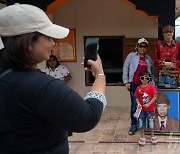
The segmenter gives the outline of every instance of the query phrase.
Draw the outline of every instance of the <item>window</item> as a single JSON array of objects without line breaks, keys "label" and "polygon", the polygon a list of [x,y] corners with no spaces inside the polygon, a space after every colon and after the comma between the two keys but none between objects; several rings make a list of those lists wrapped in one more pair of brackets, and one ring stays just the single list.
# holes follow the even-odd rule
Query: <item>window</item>
[{"label": "window", "polygon": [[[101,58],[104,70],[106,77],[107,87],[108,85],[110,86],[123,85],[122,78],[123,59],[123,40],[124,36],[85,36],[84,39],[84,43],[85,45],[85,40],[89,37],[98,37],[99,39],[99,54]],[[93,81],[94,83],[94,78],[90,72],[85,72],[85,82],[86,86],[92,85]]]}]

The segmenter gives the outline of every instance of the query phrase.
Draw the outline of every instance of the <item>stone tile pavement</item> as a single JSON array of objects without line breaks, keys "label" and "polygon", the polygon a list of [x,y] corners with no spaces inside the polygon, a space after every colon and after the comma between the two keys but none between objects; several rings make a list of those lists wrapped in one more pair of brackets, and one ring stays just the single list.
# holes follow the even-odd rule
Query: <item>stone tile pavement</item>
[{"label": "stone tile pavement", "polygon": [[130,124],[130,120],[129,113],[130,109],[127,107],[106,107],[100,120],[97,126],[92,130],[88,132],[84,133],[73,133],[73,136],[69,137],[70,153],[71,154],[162,154],[180,154],[180,136],[160,135],[156,136],[158,137],[158,144],[154,145],[153,146],[150,142],[149,135],[146,135],[147,140],[147,144],[144,146],[139,146],[138,141],[140,136],[140,132],[139,131],[134,135],[128,135],[128,131]]}]

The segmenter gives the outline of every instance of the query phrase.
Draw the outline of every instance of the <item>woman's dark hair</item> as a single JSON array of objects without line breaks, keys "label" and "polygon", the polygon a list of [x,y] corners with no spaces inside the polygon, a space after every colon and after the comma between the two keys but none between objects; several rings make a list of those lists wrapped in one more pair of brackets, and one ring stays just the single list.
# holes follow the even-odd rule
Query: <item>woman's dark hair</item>
[{"label": "woman's dark hair", "polygon": [[34,33],[31,33],[20,35],[8,37],[2,37],[2,40],[4,44],[5,48],[4,47],[1,51],[0,49],[0,57],[1,61],[6,67],[11,68],[17,70],[33,70],[35,65],[38,63],[33,57],[33,54],[30,48],[39,38],[42,34],[41,34],[37,32],[32,32]]},{"label": "woman's dark hair", "polygon": [[[50,55],[49,59],[53,58],[54,59],[56,60],[56,66],[57,68],[60,64],[60,63],[55,55]],[[48,60],[46,62],[46,67],[50,68],[48,67],[50,67]]]},{"label": "woman's dark hair", "polygon": [[150,71],[145,70],[143,71],[141,71],[139,75],[139,80],[141,84],[141,82],[140,77],[145,75],[150,77],[150,80],[148,81],[151,81],[151,76],[149,72]]}]

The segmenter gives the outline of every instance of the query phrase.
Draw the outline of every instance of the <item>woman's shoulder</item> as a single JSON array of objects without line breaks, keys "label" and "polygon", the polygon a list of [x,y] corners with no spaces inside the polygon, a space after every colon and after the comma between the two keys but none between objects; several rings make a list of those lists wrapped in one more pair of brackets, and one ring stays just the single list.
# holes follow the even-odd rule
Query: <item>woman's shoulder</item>
[{"label": "woman's shoulder", "polygon": [[56,71],[61,71],[59,72],[66,71],[64,72],[68,71],[67,67],[63,65],[59,65],[56,69]]},{"label": "woman's shoulder", "polygon": [[50,69],[47,67],[43,69],[41,69],[41,71],[46,73],[49,72]]},{"label": "woman's shoulder", "polygon": [[54,86],[54,84],[59,86],[64,83],[62,82],[58,79],[50,75],[39,71],[40,72],[35,72],[30,75],[33,79],[32,81],[33,82],[31,83],[35,85],[36,84],[38,88],[39,86],[40,90],[42,87],[49,87],[52,83]]},{"label": "woman's shoulder", "polygon": [[36,70],[38,71],[33,71],[26,74],[25,72],[26,76],[29,74],[30,77],[40,81],[46,80],[49,81],[47,80],[52,80],[55,78],[53,77],[52,76],[47,74],[41,70]]},{"label": "woman's shoulder", "polygon": [[56,68],[58,69],[62,69],[67,67],[63,65],[60,65]]},{"label": "woman's shoulder", "polygon": [[31,71],[15,71],[11,72],[14,74],[12,74],[13,78],[12,83],[21,83],[22,89],[25,84],[29,89],[33,90],[31,89],[35,89],[39,90],[43,88],[41,87],[47,87],[50,83],[55,82],[60,83],[58,84],[62,83],[57,79],[47,74],[42,72],[39,70],[35,70]]}]

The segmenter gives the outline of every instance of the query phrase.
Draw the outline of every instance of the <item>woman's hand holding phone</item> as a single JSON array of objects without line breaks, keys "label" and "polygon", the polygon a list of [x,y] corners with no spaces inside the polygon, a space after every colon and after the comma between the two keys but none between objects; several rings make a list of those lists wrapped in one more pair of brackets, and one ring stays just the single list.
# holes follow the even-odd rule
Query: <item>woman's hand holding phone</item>
[{"label": "woman's hand holding phone", "polygon": [[89,68],[85,67],[86,72],[87,71],[91,71],[93,75],[94,76],[98,74],[104,74],[103,67],[102,66],[102,62],[98,54],[97,56],[97,60],[96,61],[90,60],[87,61],[87,63],[92,67]]},{"label": "woman's hand holding phone", "polygon": [[98,52],[99,46],[99,39],[95,37],[91,37],[93,38],[87,38],[85,44],[85,54],[84,63],[84,67],[90,68],[91,67],[88,63],[88,60],[92,60],[96,61],[97,59]]}]

